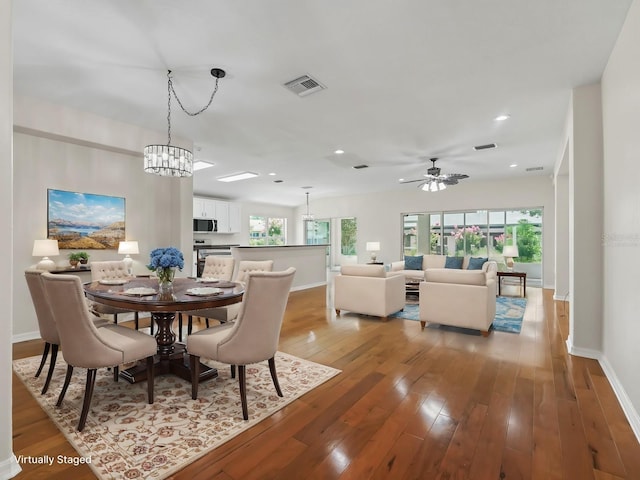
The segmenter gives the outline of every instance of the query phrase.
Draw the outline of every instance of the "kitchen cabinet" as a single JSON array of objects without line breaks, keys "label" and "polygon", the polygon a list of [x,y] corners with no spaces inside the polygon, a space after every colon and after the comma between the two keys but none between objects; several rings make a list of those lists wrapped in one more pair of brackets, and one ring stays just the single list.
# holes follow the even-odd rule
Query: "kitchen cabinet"
[{"label": "kitchen cabinet", "polygon": [[208,219],[217,220],[217,233],[239,233],[241,230],[241,209],[240,204],[221,200],[193,197],[193,218],[198,219]]},{"label": "kitchen cabinet", "polygon": [[193,198],[193,218],[200,219],[216,219],[216,202],[215,200],[200,198]]},{"label": "kitchen cabinet", "polygon": [[217,221],[217,233],[230,233],[229,220],[229,203],[222,201],[215,201],[215,218]]}]

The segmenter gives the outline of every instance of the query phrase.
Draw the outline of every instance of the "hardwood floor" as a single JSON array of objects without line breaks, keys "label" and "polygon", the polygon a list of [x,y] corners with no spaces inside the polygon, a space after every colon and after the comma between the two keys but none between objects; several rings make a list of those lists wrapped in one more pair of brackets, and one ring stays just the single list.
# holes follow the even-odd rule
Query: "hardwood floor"
[{"label": "hardwood floor", "polygon": [[[343,370],[341,374],[169,478],[178,480],[312,479],[506,479],[599,480],[640,479],[640,447],[598,362],[567,355],[565,346],[568,324],[567,304],[552,300],[552,292],[534,288],[527,289],[528,304],[521,334],[493,332],[487,338],[432,328],[421,330],[419,322],[396,319],[383,323],[378,319],[346,313],[336,318],[324,287],[291,293],[279,350]],[[16,455],[76,455],[72,448],[14,375],[13,386],[14,451]],[[89,467],[56,465],[52,467],[25,465],[18,479],[94,479]],[[14,345],[14,359],[41,354],[42,344],[37,341]]]}]

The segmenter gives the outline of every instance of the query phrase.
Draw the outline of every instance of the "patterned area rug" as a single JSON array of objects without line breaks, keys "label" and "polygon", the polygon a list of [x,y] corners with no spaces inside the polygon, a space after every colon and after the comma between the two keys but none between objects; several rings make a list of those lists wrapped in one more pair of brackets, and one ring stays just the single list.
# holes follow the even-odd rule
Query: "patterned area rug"
[{"label": "patterned area rug", "polygon": [[132,385],[123,380],[113,382],[112,373],[106,369],[99,370],[90,411],[83,433],[76,430],[82,403],[86,371],[77,367],[61,408],[54,407],[65,377],[66,365],[60,354],[47,395],[40,395],[48,364],[39,378],[33,377],[40,361],[40,356],[13,361],[13,369],[35,398],[82,457],[91,457],[90,467],[100,479],[142,478],[159,480],[163,479],[261,421],[341,372],[335,369],[279,352],[275,356],[278,376],[284,398],[278,397],[271,379],[267,362],[247,367],[247,399],[249,411],[249,421],[243,421],[237,378],[231,379],[229,366],[209,361],[204,362],[219,369],[219,377],[200,384],[197,400],[192,400],[190,383],[171,375],[157,376],[155,384],[155,401],[152,406],[147,403],[146,382]]},{"label": "patterned area rug", "polygon": [[[516,297],[505,297],[501,296],[496,298],[496,316],[494,320],[492,328],[497,331],[513,333],[520,333],[523,318],[526,307],[526,298]],[[419,305],[414,303],[406,303],[404,310],[395,313],[389,316],[391,317],[401,318],[410,320],[419,321]]]}]

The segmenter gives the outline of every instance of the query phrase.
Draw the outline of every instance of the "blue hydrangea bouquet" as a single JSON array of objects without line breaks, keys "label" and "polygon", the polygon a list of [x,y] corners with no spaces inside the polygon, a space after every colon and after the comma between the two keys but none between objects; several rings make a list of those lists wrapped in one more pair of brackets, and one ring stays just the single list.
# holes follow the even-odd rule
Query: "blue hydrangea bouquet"
[{"label": "blue hydrangea bouquet", "polygon": [[160,284],[172,283],[174,277],[176,267],[181,271],[184,266],[184,257],[181,251],[173,247],[169,247],[167,248],[157,248],[151,251],[150,258],[150,262],[147,268],[152,271],[156,271]]}]

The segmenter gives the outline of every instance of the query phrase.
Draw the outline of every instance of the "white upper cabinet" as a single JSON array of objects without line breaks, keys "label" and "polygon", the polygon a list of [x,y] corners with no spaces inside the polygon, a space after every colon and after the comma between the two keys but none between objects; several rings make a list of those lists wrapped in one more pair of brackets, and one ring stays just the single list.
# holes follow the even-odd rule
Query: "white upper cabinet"
[{"label": "white upper cabinet", "polygon": [[193,197],[193,218],[200,219],[213,219],[217,220],[217,233],[239,233],[241,230],[241,211],[240,204],[226,201]]},{"label": "white upper cabinet", "polygon": [[200,198],[193,198],[193,218],[202,219],[215,219],[216,211],[216,202],[215,200]]}]

